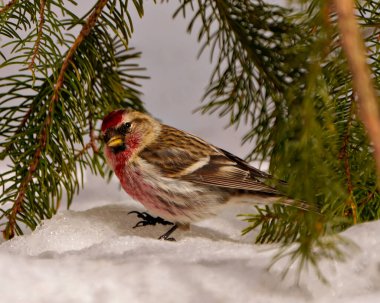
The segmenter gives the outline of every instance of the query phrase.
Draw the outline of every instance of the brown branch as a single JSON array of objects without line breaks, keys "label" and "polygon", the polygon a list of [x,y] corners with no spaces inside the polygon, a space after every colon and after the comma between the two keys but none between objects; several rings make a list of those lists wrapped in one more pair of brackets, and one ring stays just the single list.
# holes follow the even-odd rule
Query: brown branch
[{"label": "brown branch", "polygon": [[377,191],[372,191],[374,192],[369,192],[369,193],[365,199],[363,199],[365,200],[360,202],[360,206],[362,207],[369,203],[369,201],[373,199],[375,195],[375,192]]},{"label": "brown branch", "polygon": [[96,143],[99,139],[99,137],[95,135],[95,133],[93,125],[93,119],[92,114],[90,111],[89,118],[89,130],[90,142],[85,145],[82,150],[81,150],[76,154],[74,155],[74,159],[76,160],[85,154],[86,151],[91,148],[95,154],[99,153],[99,148]]},{"label": "brown branch", "polygon": [[59,97],[59,92],[63,86],[65,73],[74,54],[77,49],[84,39],[88,36],[95,24],[108,0],[99,0],[94,10],[88,18],[85,24],[84,24],[80,33],[69,50],[64,60],[57,80],[55,86],[52,98],[52,103],[56,102]]},{"label": "brown branch", "polygon": [[76,160],[83,156],[89,149],[92,149],[96,154],[99,153],[99,149],[95,142],[100,139],[98,137],[94,137],[93,142],[92,140],[85,145],[81,150],[74,155],[74,159]]},{"label": "brown branch", "polygon": [[74,159],[76,160],[83,156],[87,151],[88,149],[92,148],[92,142],[90,142],[86,144],[83,149],[82,149],[77,153],[74,155]]},{"label": "brown branch", "polygon": [[368,133],[368,135],[373,144],[379,187],[380,181],[380,115],[378,106],[378,102],[371,77],[370,69],[366,61],[367,59],[365,46],[354,14],[355,7],[354,0],[334,0],[335,8],[338,18],[338,25],[341,37],[341,41],[343,49],[346,55],[353,80],[353,86],[358,99],[359,109],[359,113]]},{"label": "brown branch", "polygon": [[34,75],[35,60],[39,51],[40,43],[42,36],[42,32],[45,19],[44,13],[45,15],[45,9],[46,1],[44,0],[40,0],[40,18],[38,26],[38,31],[37,38],[35,42],[33,50],[33,54],[30,62],[28,66],[28,69],[30,69]]},{"label": "brown branch", "polygon": [[11,211],[8,217],[8,223],[3,233],[4,237],[8,239],[14,237],[15,233],[17,214],[22,210],[22,206],[28,185],[32,179],[40,161],[42,153],[46,146],[48,132],[51,126],[54,107],[59,98],[59,93],[64,83],[64,77],[71,60],[78,47],[89,34],[94,26],[108,0],[99,0],[96,5],[93,11],[83,26],[81,31],[66,55],[56,82],[52,96],[50,100],[47,116],[46,116],[42,130],[39,136],[39,146],[36,150],[32,160],[29,165],[27,174],[20,184],[17,197],[13,204]]},{"label": "brown branch", "polygon": [[11,1],[4,6],[0,8],[0,14],[4,13],[8,11],[10,9],[19,1],[17,0],[13,0]]}]

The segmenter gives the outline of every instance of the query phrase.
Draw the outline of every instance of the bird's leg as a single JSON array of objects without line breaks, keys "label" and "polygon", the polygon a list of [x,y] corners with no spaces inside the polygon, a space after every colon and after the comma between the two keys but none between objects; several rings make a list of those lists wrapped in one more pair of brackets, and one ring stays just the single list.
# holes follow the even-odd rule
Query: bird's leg
[{"label": "bird's leg", "polygon": [[175,223],[166,233],[162,235],[158,238],[159,240],[176,241],[175,238],[171,237],[168,237],[178,228],[184,231],[191,229],[189,224],[181,223]]},{"label": "bird's leg", "polygon": [[131,214],[133,213],[137,214],[137,217],[143,220],[140,221],[138,222],[137,223],[133,228],[150,225],[154,225],[158,224],[165,225],[174,225],[174,223],[167,221],[160,217],[154,217],[149,214],[146,212],[144,212],[132,211],[127,214]]},{"label": "bird's leg", "polygon": [[169,230],[158,238],[160,240],[172,241],[176,241],[175,238],[169,236],[178,228],[178,225],[176,224],[174,224]]}]

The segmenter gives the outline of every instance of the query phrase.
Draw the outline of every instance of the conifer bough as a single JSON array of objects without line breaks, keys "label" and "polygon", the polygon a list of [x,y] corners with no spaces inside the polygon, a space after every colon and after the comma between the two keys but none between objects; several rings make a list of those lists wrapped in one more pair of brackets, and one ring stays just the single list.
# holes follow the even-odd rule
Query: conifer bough
[{"label": "conifer bough", "polygon": [[[137,64],[130,61],[140,56],[126,45],[131,33],[131,24],[127,4],[116,6],[117,1],[98,0],[95,5],[88,13],[85,21],[71,13],[67,3],[41,0],[40,2],[14,1],[5,6],[1,11],[1,21],[0,34],[9,39],[4,43],[6,52],[1,54],[3,60],[1,67],[12,65],[22,68],[28,63],[29,73],[24,72],[0,79],[2,90],[0,94],[1,108],[1,154],[1,159],[12,163],[9,169],[0,175],[3,192],[0,202],[3,206],[12,201],[11,207],[2,209],[1,219],[4,237],[9,238],[22,232],[19,223],[24,223],[33,229],[41,219],[51,217],[57,210],[65,190],[70,205],[74,193],[79,189],[80,180],[78,174],[82,174],[86,166],[93,171],[103,174],[103,160],[97,153],[96,137],[94,130],[97,121],[108,111],[116,107],[129,106],[142,109],[135,78],[145,78],[134,73],[141,71]],[[76,38],[64,31],[82,24],[81,31]],[[138,14],[142,15],[141,1],[134,1]],[[60,44],[68,50],[64,55],[56,44]],[[85,145],[84,140],[88,136],[91,141]],[[24,31],[24,35],[18,35],[17,30]],[[61,18],[56,17],[58,13],[62,14]],[[36,18],[39,14],[39,23]],[[112,32],[116,35],[113,39]]]},{"label": "conifer bough", "polygon": [[341,35],[342,46],[347,56],[350,68],[353,78],[353,84],[359,103],[359,112],[366,127],[370,138],[374,147],[374,154],[377,166],[378,184],[380,187],[380,117],[378,101],[371,76],[371,72],[367,62],[367,56],[365,48],[356,19],[354,12],[355,10],[355,5],[353,0],[334,0],[335,5],[338,17],[338,23]]},{"label": "conifer bough", "polygon": [[[22,181],[15,202],[13,203],[12,210],[9,216],[9,221],[4,231],[5,238],[11,238],[15,236],[16,216],[22,209],[22,205],[26,190],[39,164],[43,150],[46,148],[47,132],[51,130],[52,117],[55,105],[59,97],[59,92],[63,85],[65,73],[74,54],[81,43],[90,32],[94,26],[108,0],[99,0],[93,11],[87,20],[78,36],[65,57],[56,82],[54,86],[53,94],[50,101],[47,115],[45,119],[43,128],[39,136],[39,143],[40,147],[37,149],[29,166],[28,173]],[[42,12],[45,3],[41,0],[41,4]],[[38,36],[36,44],[38,41],[40,36]]]}]

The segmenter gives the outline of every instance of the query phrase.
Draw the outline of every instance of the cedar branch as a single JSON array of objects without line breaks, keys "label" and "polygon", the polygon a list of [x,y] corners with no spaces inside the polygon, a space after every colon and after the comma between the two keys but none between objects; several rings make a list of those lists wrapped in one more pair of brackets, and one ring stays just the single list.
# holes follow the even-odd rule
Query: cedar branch
[{"label": "cedar branch", "polygon": [[353,86],[358,100],[359,108],[359,113],[368,133],[368,135],[373,144],[378,180],[378,185],[380,185],[380,115],[378,106],[378,102],[371,77],[370,69],[366,61],[367,58],[365,46],[354,14],[355,6],[353,0],[334,0],[336,10],[338,18],[338,25],[341,37],[341,41],[343,49],[346,55],[353,80]]},{"label": "cedar branch", "polygon": [[89,34],[96,23],[105,5],[107,4],[108,0],[99,0],[96,5],[93,11],[84,24],[81,31],[66,55],[60,70],[49,105],[47,116],[46,116],[43,127],[39,136],[39,146],[36,150],[32,160],[29,165],[27,174],[20,184],[17,197],[12,207],[8,218],[8,222],[3,234],[5,238],[11,238],[15,236],[16,221],[16,217],[19,212],[21,212],[27,187],[32,179],[40,161],[44,148],[45,150],[47,139],[47,135],[51,125],[54,107],[59,98],[59,93],[64,83],[64,77],[73,56],[79,46]]}]

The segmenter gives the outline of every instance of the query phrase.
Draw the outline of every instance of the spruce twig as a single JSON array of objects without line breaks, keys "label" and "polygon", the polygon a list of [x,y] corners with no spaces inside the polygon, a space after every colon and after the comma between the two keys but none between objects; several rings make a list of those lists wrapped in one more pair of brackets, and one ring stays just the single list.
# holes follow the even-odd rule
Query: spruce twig
[{"label": "spruce twig", "polygon": [[6,12],[14,6],[19,0],[10,0],[12,1],[8,2],[5,6],[0,8],[0,14],[4,13]]},{"label": "spruce twig", "polygon": [[22,210],[22,206],[27,186],[32,179],[40,161],[42,153],[46,146],[48,132],[51,126],[54,107],[59,98],[59,93],[64,83],[64,77],[70,61],[76,50],[82,42],[90,33],[108,0],[99,0],[90,16],[88,18],[82,29],[69,50],[63,62],[61,69],[54,87],[54,91],[49,103],[48,112],[41,132],[39,136],[39,144],[29,165],[28,172],[24,179],[22,181],[16,199],[13,204],[11,211],[8,217],[8,222],[3,234],[6,239],[13,238],[15,234],[16,218],[17,214]]},{"label": "spruce twig", "polygon": [[[95,141],[92,141],[92,140],[86,144],[83,148],[74,155],[74,159],[76,160],[83,156],[89,149],[93,149],[95,154],[99,152],[98,146],[97,148]],[[94,138],[94,140],[97,140],[97,138]],[[94,148],[95,145],[95,150]]]},{"label": "spruce twig", "polygon": [[[0,216],[0,225],[5,237],[10,224],[14,229],[8,235],[23,234],[21,224],[33,229],[45,218],[50,218],[56,211],[65,192],[68,208],[84,179],[79,178],[87,167],[94,173],[103,175],[104,159],[98,151],[97,122],[104,114],[117,107],[133,107],[144,111],[140,98],[139,83],[135,80],[147,78],[138,74],[144,70],[133,61],[139,58],[141,54],[128,47],[132,26],[129,9],[127,2],[115,0],[95,4],[84,17],[78,16],[69,9],[67,2],[57,1],[49,2],[45,0],[44,21],[36,20],[36,16],[41,16],[42,6],[40,1],[21,1],[1,19],[0,34],[2,43],[0,68],[11,66],[19,67],[23,71],[0,77],[0,159],[10,163],[5,171],[0,171],[0,184],[2,191],[0,198],[1,211]],[[132,2],[140,15],[143,13],[141,0]],[[35,53],[34,70],[25,70]],[[71,32],[75,26],[80,26],[80,37],[72,35]],[[57,45],[57,41],[67,50],[64,55]],[[94,13],[100,14],[100,5],[104,7],[103,13],[93,19]],[[64,18],[57,18],[58,11]],[[90,139],[86,145],[85,140],[88,135]],[[114,37],[110,35],[110,31],[114,33]],[[20,203],[14,204],[17,199]]]},{"label": "spruce twig", "polygon": [[342,146],[339,153],[339,159],[343,161],[344,165],[347,182],[348,199],[346,203],[351,208],[353,219],[353,223],[356,224],[357,222],[357,210],[355,202],[353,200],[353,186],[350,166],[349,145],[350,135],[350,131],[352,123],[352,117],[354,112],[353,107],[354,109],[354,98],[352,95],[351,99],[348,119],[344,134]]},{"label": "spruce twig", "polygon": [[40,13],[40,18],[37,30],[38,31],[37,38],[34,45],[33,50],[32,57],[28,66],[28,70],[29,68],[34,75],[35,61],[35,60],[38,54],[41,40],[42,36],[43,27],[45,19],[45,10],[46,0],[40,0],[40,10],[39,15]]},{"label": "spruce twig", "polygon": [[369,136],[373,144],[378,178],[378,186],[380,186],[380,116],[378,102],[371,77],[371,72],[368,66],[364,42],[363,42],[355,16],[355,5],[353,0],[334,0],[336,10],[338,17],[338,26],[340,31],[342,47],[346,54],[353,80],[353,84],[359,105],[359,113],[366,128]]},{"label": "spruce twig", "polygon": [[105,5],[107,4],[108,0],[99,0],[90,16],[88,18],[86,22],[83,26],[81,31],[75,40],[73,44],[69,50],[64,60],[57,80],[55,86],[53,94],[51,101],[51,105],[52,104],[57,101],[59,97],[59,93],[63,85],[65,73],[74,54],[77,49],[82,42],[90,33],[92,28],[95,26],[96,22],[100,15]]},{"label": "spruce twig", "polygon": [[[308,261],[316,267],[317,259],[312,256],[317,247],[331,255],[335,247],[322,245],[321,236],[342,230],[353,223],[379,218],[379,197],[377,193],[368,197],[368,192],[373,192],[375,171],[371,145],[368,143],[364,127],[358,122],[354,113],[347,114],[348,106],[354,106],[352,110],[363,107],[360,100],[358,108],[352,99],[353,91],[351,83],[352,78],[341,51],[337,26],[337,19],[329,1],[310,0],[302,2],[306,11],[295,12],[260,0],[235,1],[227,0],[199,0],[193,9],[192,0],[184,0],[175,14],[182,12],[185,17],[186,7],[195,11],[187,29],[192,30],[196,21],[201,23],[198,40],[202,42],[201,51],[209,48],[212,58],[219,54],[205,97],[207,104],[202,107],[202,112],[217,113],[221,116],[230,115],[230,125],[245,122],[250,129],[242,142],[255,142],[249,160],[270,160],[270,172],[288,183],[283,189],[289,196],[316,204],[323,211],[323,218],[307,214],[299,216],[293,211],[276,207],[257,208],[258,213],[244,215],[250,224],[242,233],[257,229],[259,233],[256,239],[259,243],[279,242],[286,246],[292,242],[299,243],[299,248],[292,252],[292,257]],[[378,3],[373,0],[358,2],[357,12],[361,14],[360,22],[368,29],[365,39],[371,53],[371,64],[375,70],[376,82],[380,79],[380,66],[378,58]],[[344,214],[345,209],[352,210],[353,220],[349,223]],[[356,202],[368,198],[367,205],[357,207]],[[360,95],[354,84],[355,94]],[[334,0],[343,5],[344,1]],[[380,141],[380,134],[375,138]]]}]

